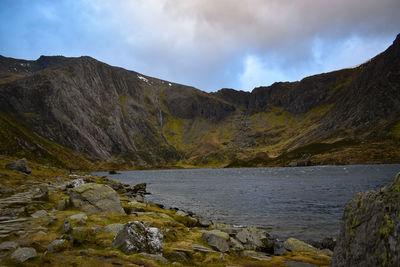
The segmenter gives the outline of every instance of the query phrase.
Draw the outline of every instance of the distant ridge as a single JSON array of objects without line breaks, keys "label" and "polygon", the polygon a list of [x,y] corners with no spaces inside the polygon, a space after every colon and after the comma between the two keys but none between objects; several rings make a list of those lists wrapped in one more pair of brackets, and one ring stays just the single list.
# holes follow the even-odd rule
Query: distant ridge
[{"label": "distant ridge", "polygon": [[[357,67],[307,77],[297,82],[274,83],[270,86],[255,88],[251,93],[224,88],[214,93],[206,93],[191,87],[154,78],[132,71],[110,66],[89,57],[69,58],[61,56],[42,56],[36,61],[14,59],[0,56],[0,141],[2,154],[19,156],[23,155],[33,160],[53,160],[62,165],[89,165],[96,161],[133,168],[172,167],[215,167],[268,166],[306,164],[391,163],[400,161],[399,142],[400,134],[400,35],[385,52]],[[54,155],[54,146],[58,147],[59,155],[72,151],[84,159],[73,162],[67,157]]]}]

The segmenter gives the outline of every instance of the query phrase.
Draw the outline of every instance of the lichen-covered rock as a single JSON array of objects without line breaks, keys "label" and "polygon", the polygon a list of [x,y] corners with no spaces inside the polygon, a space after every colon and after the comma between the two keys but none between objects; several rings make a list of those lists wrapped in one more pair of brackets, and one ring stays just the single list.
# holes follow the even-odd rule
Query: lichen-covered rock
[{"label": "lichen-covered rock", "polygon": [[16,242],[12,241],[5,241],[0,244],[0,251],[5,250],[12,250],[17,248],[18,246],[18,244]]},{"label": "lichen-covered rock", "polygon": [[6,165],[7,170],[8,169],[15,170],[29,174],[31,173],[31,168],[28,166],[27,161],[25,158],[23,158]]},{"label": "lichen-covered rock", "polygon": [[229,245],[232,249],[235,252],[239,252],[244,250],[245,248],[243,246],[237,239],[230,237]]},{"label": "lichen-covered rock", "polygon": [[28,260],[37,256],[37,253],[35,249],[30,247],[26,247],[22,248],[19,248],[12,253],[10,258],[20,263],[22,263]]},{"label": "lichen-covered rock", "polygon": [[62,232],[64,233],[68,233],[72,231],[72,229],[70,221],[67,219],[65,219],[61,227]]},{"label": "lichen-covered rock", "polygon": [[293,238],[288,238],[284,243],[284,248],[285,248],[290,251],[305,251],[317,253],[318,251],[318,249],[309,244],[306,243],[300,240]]},{"label": "lichen-covered rock", "polygon": [[147,193],[146,189],[147,185],[146,183],[142,183],[134,185],[132,189],[134,194],[138,194],[142,195]]},{"label": "lichen-covered rock", "polygon": [[202,239],[208,243],[208,245],[217,250],[221,252],[228,252],[229,250],[229,242],[230,238],[228,234],[219,230],[212,230],[210,231],[203,231]]},{"label": "lichen-covered rock", "polygon": [[36,218],[40,218],[48,215],[48,212],[44,210],[40,210],[38,211],[37,211],[31,215],[31,217]]},{"label": "lichen-covered rock", "polygon": [[389,185],[383,188],[379,192],[371,191],[357,194],[349,203],[346,207],[342,220],[340,232],[330,266],[399,266],[400,258],[400,172]]},{"label": "lichen-covered rock", "polygon": [[87,183],[89,184],[84,184],[71,190],[70,195],[70,203],[74,206],[89,213],[110,212],[115,212],[124,213],[120,200],[120,198],[116,191],[110,187],[106,185],[91,183]]},{"label": "lichen-covered rock", "polygon": [[47,249],[49,253],[53,253],[62,251],[66,249],[68,245],[68,242],[64,239],[56,239],[48,245],[48,249]]},{"label": "lichen-covered rock", "polygon": [[246,249],[251,250],[255,250],[273,253],[274,244],[272,240],[271,241],[267,232],[261,231],[255,227],[248,227],[244,229],[243,229],[236,234],[236,239],[240,241]]},{"label": "lichen-covered rock", "polygon": [[143,223],[138,221],[133,221],[125,224],[123,228],[117,233],[112,242],[113,246],[127,254],[144,252],[151,254],[162,254],[163,248],[163,235],[158,228],[150,227],[145,227]]},{"label": "lichen-covered rock", "polygon": [[71,220],[88,220],[88,218],[86,214],[82,213],[77,213],[79,214],[75,214],[68,217]]}]

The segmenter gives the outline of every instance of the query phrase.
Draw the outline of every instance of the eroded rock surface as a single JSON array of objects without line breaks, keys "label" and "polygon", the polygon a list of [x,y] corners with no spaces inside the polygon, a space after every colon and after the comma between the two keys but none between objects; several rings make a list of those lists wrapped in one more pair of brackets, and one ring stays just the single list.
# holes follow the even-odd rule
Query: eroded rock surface
[{"label": "eroded rock surface", "polygon": [[106,185],[92,183],[88,183],[80,186],[71,190],[70,195],[70,201],[72,205],[80,209],[89,213],[110,212],[115,212],[124,213],[124,211],[121,204],[119,195],[110,187]]},{"label": "eroded rock surface", "polygon": [[137,221],[133,221],[125,224],[123,228],[118,232],[112,242],[113,246],[119,249],[127,254],[135,253],[139,253],[143,252],[151,254],[162,254],[163,248],[163,235],[159,229],[154,227],[147,227],[141,222]]},{"label": "eroded rock surface", "polygon": [[398,266],[400,259],[400,177],[398,173],[394,180],[387,186],[383,188],[378,192],[373,191],[358,193],[349,203],[346,207],[342,220],[340,232],[330,266]]}]

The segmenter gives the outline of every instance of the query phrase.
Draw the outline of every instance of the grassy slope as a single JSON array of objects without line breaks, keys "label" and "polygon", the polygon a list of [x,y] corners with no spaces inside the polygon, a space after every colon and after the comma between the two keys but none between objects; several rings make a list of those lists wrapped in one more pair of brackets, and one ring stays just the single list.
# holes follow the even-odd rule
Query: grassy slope
[{"label": "grassy slope", "polygon": [[224,167],[238,160],[242,163],[230,166],[282,166],[306,156],[311,157],[313,164],[346,164],[369,163],[400,163],[400,153],[397,149],[400,139],[400,122],[395,124],[385,121],[378,122],[375,128],[386,127],[390,129],[388,135],[377,139],[363,136],[373,133],[374,129],[365,129],[364,133],[359,133],[360,129],[349,129],[320,140],[307,141],[309,136],[319,125],[321,119],[334,105],[321,105],[304,114],[296,115],[285,112],[282,108],[272,107],[266,112],[261,112],[248,116],[239,111],[227,120],[218,124],[211,123],[203,119],[189,120],[168,117],[163,128],[163,133],[167,140],[178,149],[185,152],[186,158],[178,164],[183,167]]}]

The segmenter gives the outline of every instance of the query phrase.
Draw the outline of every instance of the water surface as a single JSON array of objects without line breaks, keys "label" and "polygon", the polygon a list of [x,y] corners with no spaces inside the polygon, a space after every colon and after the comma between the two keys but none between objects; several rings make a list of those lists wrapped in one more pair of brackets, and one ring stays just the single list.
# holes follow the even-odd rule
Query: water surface
[{"label": "water surface", "polygon": [[292,236],[305,240],[311,239],[318,240],[328,236],[334,237],[338,234],[340,220],[345,206],[357,192],[369,190],[375,190],[389,183],[400,170],[400,164],[392,165],[358,165],[336,166],[321,166],[286,168],[287,167],[263,168],[160,170],[132,171],[123,172],[118,175],[109,175],[105,173],[95,173],[99,175],[106,175],[110,178],[133,185],[144,182],[148,183],[148,191],[153,194],[145,197],[149,200],[163,204],[169,207],[176,207],[196,213],[214,220],[236,225],[254,225],[267,228],[282,239]]}]

